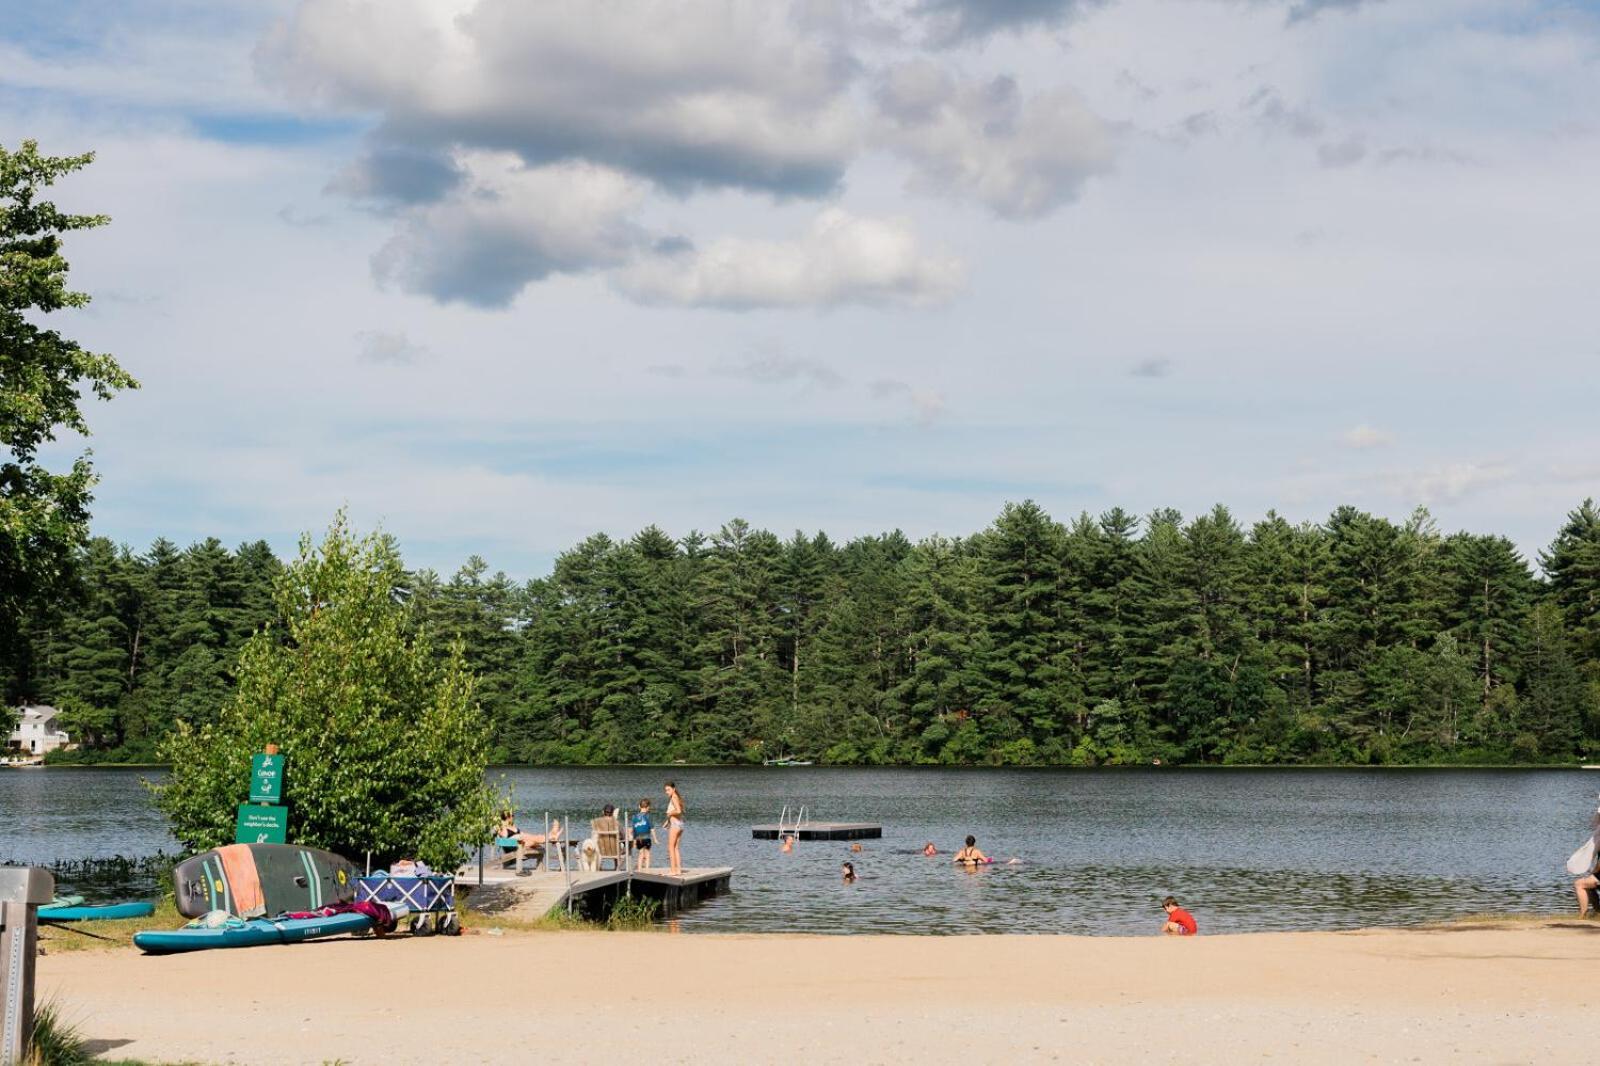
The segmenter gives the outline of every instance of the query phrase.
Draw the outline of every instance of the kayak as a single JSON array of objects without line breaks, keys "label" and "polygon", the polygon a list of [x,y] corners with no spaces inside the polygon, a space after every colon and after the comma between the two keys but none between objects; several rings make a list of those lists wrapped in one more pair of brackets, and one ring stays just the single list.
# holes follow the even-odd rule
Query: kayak
[{"label": "kayak", "polygon": [[154,913],[155,904],[151,902],[126,902],[114,904],[94,905],[53,904],[40,907],[36,913],[40,922],[64,922],[124,919],[146,917]]},{"label": "kayak", "polygon": [[228,924],[213,928],[187,927],[169,931],[144,931],[134,934],[134,945],[149,954],[163,954],[222,948],[233,948],[292,943],[369,930],[373,926],[372,918],[360,913],[350,912],[326,917],[234,920]]}]

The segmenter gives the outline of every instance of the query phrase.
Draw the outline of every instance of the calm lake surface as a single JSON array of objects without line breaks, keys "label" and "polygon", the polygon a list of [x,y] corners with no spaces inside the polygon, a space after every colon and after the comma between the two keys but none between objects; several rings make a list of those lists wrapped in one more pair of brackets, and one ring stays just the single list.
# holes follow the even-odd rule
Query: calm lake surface
[{"label": "calm lake surface", "polygon": [[[512,790],[525,829],[549,813],[584,824],[606,801],[629,807],[647,795],[661,809],[663,779],[674,777],[688,801],[685,864],[734,866],[733,893],[684,914],[682,931],[1150,933],[1160,922],[1159,898],[1170,891],[1192,908],[1207,932],[1322,929],[1415,923],[1479,912],[1553,913],[1573,905],[1563,861],[1588,834],[1600,773],[1580,771],[1414,770],[1127,770],[1103,771],[802,768],[503,769],[490,774]],[[177,849],[141,784],[150,770],[0,770],[0,862],[46,862]],[[847,842],[807,842],[786,856],[775,842],[751,840],[751,825],[775,821],[783,804],[806,804],[814,820],[882,822],[885,836],[852,855]],[[962,872],[947,859],[970,832],[989,855],[1023,862]],[[837,874],[843,860],[854,860],[862,879],[846,887]],[[919,853],[929,839],[942,851],[934,860]]]}]

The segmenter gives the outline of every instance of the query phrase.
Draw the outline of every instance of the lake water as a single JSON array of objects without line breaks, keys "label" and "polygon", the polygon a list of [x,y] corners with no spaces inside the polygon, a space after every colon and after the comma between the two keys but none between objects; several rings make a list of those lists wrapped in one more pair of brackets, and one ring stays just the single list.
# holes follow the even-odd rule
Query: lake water
[{"label": "lake water", "polygon": [[[733,893],[687,912],[677,926],[685,931],[1149,933],[1160,922],[1159,898],[1172,892],[1193,909],[1206,932],[1332,928],[1415,923],[1480,912],[1549,913],[1573,906],[1563,861],[1588,834],[1600,773],[1579,771],[1416,770],[1132,770],[1102,771],[803,768],[506,769],[490,774],[512,789],[524,828],[539,823],[544,811],[583,823],[608,801],[629,808],[645,795],[661,807],[663,778],[675,777],[688,803],[685,864],[734,866]],[[0,861],[47,861],[171,851],[176,847],[140,783],[148,770],[0,770]],[[847,842],[806,842],[786,856],[775,842],[751,840],[750,826],[775,820],[784,804],[806,804],[814,820],[881,822],[886,835],[853,854]],[[947,860],[969,832],[990,856],[1023,860],[964,873]],[[837,874],[843,860],[854,860],[862,879],[847,887]],[[929,839],[943,852],[934,860],[919,853]]]}]

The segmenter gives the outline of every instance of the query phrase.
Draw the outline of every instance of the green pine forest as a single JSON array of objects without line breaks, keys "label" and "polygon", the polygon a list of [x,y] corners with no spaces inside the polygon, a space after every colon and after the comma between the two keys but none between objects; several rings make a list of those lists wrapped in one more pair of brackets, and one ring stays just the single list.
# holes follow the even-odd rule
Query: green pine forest
[{"label": "green pine forest", "polygon": [[[1569,514],[1534,569],[1504,536],[1442,533],[1422,509],[1403,524],[1343,507],[1321,524],[1294,524],[1274,514],[1246,528],[1223,507],[1189,519],[1165,509],[1140,518],[1118,509],[1061,524],[1032,502],[1007,505],[989,528],[966,538],[911,541],[898,532],[837,543],[822,534],[781,537],[739,521],[677,539],[653,526],[622,542],[598,533],[557,557],[550,575],[520,585],[474,556],[449,579],[426,569],[409,574],[411,624],[463,645],[494,733],[496,760],[537,764],[651,762],[735,763],[789,756],[840,764],[1113,765],[1147,763],[1403,763],[1568,762],[1600,754],[1600,510],[1589,500]],[[56,704],[84,749],[62,757],[90,761],[148,761],[175,722],[206,723],[230,691],[237,648],[272,616],[271,586],[282,565],[263,541],[230,550],[214,539],[182,549],[162,539],[141,554],[96,538],[79,551],[72,594],[28,618],[2,654],[7,697]]]}]

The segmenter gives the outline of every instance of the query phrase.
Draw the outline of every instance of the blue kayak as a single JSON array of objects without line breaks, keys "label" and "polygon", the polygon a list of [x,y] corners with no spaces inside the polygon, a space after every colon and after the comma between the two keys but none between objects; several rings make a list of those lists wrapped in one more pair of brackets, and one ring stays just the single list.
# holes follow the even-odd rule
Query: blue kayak
[{"label": "blue kayak", "polygon": [[150,954],[163,954],[222,948],[234,948],[298,942],[369,930],[373,920],[364,914],[349,912],[326,917],[234,920],[228,924],[213,928],[187,927],[169,931],[143,931],[135,934],[133,940],[137,947]]},{"label": "blue kayak", "polygon": [[37,918],[42,922],[64,922],[124,919],[146,917],[154,913],[155,904],[151,902],[128,902],[115,904],[95,905],[51,905],[38,907]]}]

